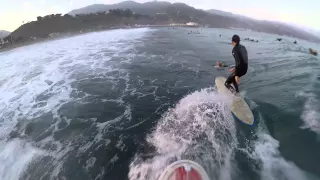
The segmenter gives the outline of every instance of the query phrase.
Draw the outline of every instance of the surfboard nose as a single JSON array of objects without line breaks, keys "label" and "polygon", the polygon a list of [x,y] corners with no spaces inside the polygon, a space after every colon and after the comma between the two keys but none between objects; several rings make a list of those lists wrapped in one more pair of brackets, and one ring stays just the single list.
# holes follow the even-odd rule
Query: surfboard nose
[{"label": "surfboard nose", "polygon": [[206,172],[202,167],[202,166],[195,162],[190,160],[182,160],[175,162],[168,166],[162,174],[158,180],[209,180],[209,178]]}]

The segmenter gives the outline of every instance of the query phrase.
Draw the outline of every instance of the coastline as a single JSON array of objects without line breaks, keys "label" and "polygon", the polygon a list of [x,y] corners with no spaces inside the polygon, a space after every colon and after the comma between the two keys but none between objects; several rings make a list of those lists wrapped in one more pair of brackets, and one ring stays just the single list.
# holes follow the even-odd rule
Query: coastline
[{"label": "coastline", "polygon": [[35,40],[23,42],[22,43],[12,44],[6,47],[2,48],[0,48],[0,53],[3,52],[9,51],[17,48],[26,46],[38,43],[50,41],[55,40],[66,38],[74,36],[79,35],[78,33],[76,34],[72,33],[74,34],[66,33],[68,34],[62,34],[58,36],[46,38],[43,38]]},{"label": "coastline", "polygon": [[77,32],[71,32],[61,33],[52,37],[44,38],[40,38],[35,40],[23,42],[15,44],[8,45],[7,47],[1,48],[0,49],[0,53],[3,52],[12,50],[17,48],[34,44],[44,42],[50,41],[67,38],[83,34],[94,32],[98,32],[111,30],[120,29],[129,29],[142,28],[151,27],[149,28],[156,27],[188,27],[192,28],[204,27],[202,26],[193,26],[182,24],[166,24],[162,25],[145,25],[125,26],[115,26],[101,29],[89,30],[80,30]]},{"label": "coastline", "polygon": [[83,34],[94,32],[109,31],[107,30],[121,29],[138,28],[140,27],[134,27],[120,26],[117,26],[113,27],[101,29],[91,30],[80,30],[77,32],[73,32],[59,33],[59,35],[56,35],[51,37],[43,38],[39,38],[35,40],[22,42],[20,43],[8,45],[7,47],[1,48],[0,47],[0,52],[3,52],[12,50],[16,48],[17,48],[34,44],[44,42],[50,41],[67,38]]},{"label": "coastline", "polygon": [[[61,39],[67,38],[75,36],[92,32],[99,32],[97,31],[86,31],[84,32],[77,32],[69,33],[71,32],[66,33],[62,33],[58,35],[52,37],[44,38],[40,38],[36,40],[28,41],[20,43],[14,44],[9,45],[9,46],[4,48],[0,48],[0,53],[3,52],[9,51],[20,47],[28,46],[33,44],[45,42]],[[110,30],[112,29],[104,29],[99,31],[105,31]],[[120,27],[119,29],[121,29]]]}]

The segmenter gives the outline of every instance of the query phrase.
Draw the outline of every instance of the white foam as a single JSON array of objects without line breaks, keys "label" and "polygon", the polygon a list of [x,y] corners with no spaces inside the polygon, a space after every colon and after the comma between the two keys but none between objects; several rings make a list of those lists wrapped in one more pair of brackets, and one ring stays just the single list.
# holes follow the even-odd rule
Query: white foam
[{"label": "white foam", "polygon": [[[15,49],[4,53],[0,53],[0,126],[0,141],[1,145],[0,158],[4,152],[9,163],[1,163],[2,169],[9,169],[14,164],[20,167],[22,172],[37,152],[25,144],[25,155],[21,158],[15,158],[16,154],[14,150],[8,152],[8,148],[15,146],[19,149],[17,143],[6,142],[10,133],[19,121],[30,121],[48,112],[52,113],[54,118],[58,119],[57,123],[50,125],[55,127],[54,131],[59,130],[57,125],[61,120],[58,114],[58,110],[65,104],[74,101],[78,103],[86,103],[84,99],[95,94],[85,93],[84,97],[79,97],[75,99],[71,96],[72,92],[79,92],[73,85],[79,81],[91,79],[91,77],[104,78],[114,85],[115,85],[117,78],[124,79],[128,84],[130,75],[118,66],[122,63],[130,63],[133,58],[134,54],[128,55],[128,51],[134,50],[135,45],[141,42],[141,38],[151,29],[143,28],[138,29],[124,30],[116,30],[86,34],[69,38],[36,44]],[[54,167],[51,177],[57,177],[63,166],[67,153],[75,150],[71,142],[73,137],[68,137],[67,143],[55,142],[51,135],[37,143],[38,147],[45,147],[46,144],[52,144],[57,147],[47,154],[55,158],[50,165]],[[84,146],[79,148],[79,154],[88,149],[95,143],[102,139],[108,125],[124,117],[131,119],[131,107],[126,105],[124,114],[110,122],[98,124],[94,121],[100,129],[96,133],[94,142],[84,143]],[[4,173],[4,177],[8,177],[8,179],[19,179],[20,173],[0,170],[0,177]],[[123,105],[123,101],[120,96],[118,99],[104,99],[103,101],[112,101]],[[112,57],[122,57],[126,57],[114,62],[110,62]],[[107,74],[111,72],[118,72],[117,77]],[[69,125],[70,119],[64,119]],[[9,160],[14,159],[14,163]]]},{"label": "white foam", "polygon": [[93,167],[97,159],[94,157],[89,158],[86,162],[86,166],[85,167],[87,171],[91,170],[89,169]]},{"label": "white foam", "polygon": [[8,142],[2,141],[0,143],[0,179],[7,180],[19,180],[21,176],[24,172],[31,161],[38,156],[42,155],[43,153],[42,151],[38,149],[33,147],[28,143],[18,139],[14,139]]},{"label": "white foam", "polygon": [[278,149],[279,147],[279,142],[271,137],[271,136],[265,133],[259,133],[259,140],[255,142],[254,149],[253,158],[259,161],[262,161],[262,166],[260,174],[261,175],[261,179],[266,180],[302,180],[306,179],[306,176],[303,171],[300,170],[294,163],[286,161],[281,155]]},{"label": "white foam", "polygon": [[235,135],[234,121],[231,117],[224,100],[215,90],[210,88],[197,91],[181,99],[175,108],[169,109],[162,117],[153,133],[146,138],[149,144],[155,147],[156,151],[154,156],[146,160],[141,159],[141,155],[137,154],[135,158],[130,165],[129,180],[156,179],[158,178],[166,166],[168,166],[172,161],[186,157],[193,157],[193,160],[197,161],[205,167],[212,179],[222,177],[225,179],[230,179],[231,169],[231,163],[232,151],[237,142]]},{"label": "white foam", "polygon": [[[147,141],[157,150],[152,154],[146,154],[149,158],[145,159],[143,154],[137,154],[130,165],[129,180],[142,180],[149,179],[156,180],[166,167],[175,160],[184,159],[189,155],[203,166],[212,179],[226,180],[233,179],[238,169],[234,161],[233,153],[235,149],[245,152],[252,159],[258,162],[260,166],[260,175],[262,180],[302,180],[306,179],[306,175],[304,171],[300,170],[295,164],[284,159],[279,151],[279,142],[271,137],[263,123],[261,115],[257,117],[260,121],[256,133],[258,139],[252,141],[250,145],[243,149],[237,148],[237,139],[235,131],[234,120],[230,116],[230,112],[226,106],[227,100],[220,96],[212,89],[205,89],[193,93],[181,99],[174,109],[169,109],[162,117],[153,133],[148,136]],[[211,117],[205,116],[211,113],[217,113]]]},{"label": "white foam", "polygon": [[239,148],[237,149],[243,152],[248,155],[247,156],[258,164],[259,168],[254,170],[259,173],[262,180],[302,180],[306,179],[307,173],[297,167],[294,163],[286,160],[281,154],[279,150],[280,145],[279,141],[278,141],[271,136],[264,122],[262,115],[258,112],[256,119],[259,119],[257,126],[255,128],[255,134],[258,138],[247,141],[247,144],[245,148]]},{"label": "white foam", "polygon": [[299,93],[298,95],[302,96],[306,98],[306,101],[303,107],[303,111],[301,115],[301,119],[305,122],[304,126],[301,127],[310,129],[315,132],[320,133],[320,108],[319,110],[320,103],[316,96],[312,93]]}]

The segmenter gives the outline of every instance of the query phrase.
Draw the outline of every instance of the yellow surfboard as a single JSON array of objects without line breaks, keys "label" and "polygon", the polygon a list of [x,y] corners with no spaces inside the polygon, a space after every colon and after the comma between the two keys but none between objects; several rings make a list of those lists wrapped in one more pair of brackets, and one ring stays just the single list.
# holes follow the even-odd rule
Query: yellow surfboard
[{"label": "yellow surfboard", "polygon": [[218,92],[231,98],[232,98],[232,102],[229,108],[230,108],[232,114],[234,118],[235,119],[248,125],[253,125],[254,123],[254,117],[252,112],[248,105],[243,98],[239,95],[234,95],[224,84],[226,80],[226,78],[224,77],[217,77],[215,80],[216,85],[218,90]]}]

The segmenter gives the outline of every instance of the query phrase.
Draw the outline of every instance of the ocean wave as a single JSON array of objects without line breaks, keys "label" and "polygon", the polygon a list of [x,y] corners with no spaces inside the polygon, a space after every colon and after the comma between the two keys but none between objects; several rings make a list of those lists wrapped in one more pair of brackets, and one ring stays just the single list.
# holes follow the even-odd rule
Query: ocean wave
[{"label": "ocean wave", "polygon": [[148,144],[155,148],[152,157],[145,159],[143,154],[137,154],[132,162],[130,166],[129,179],[132,180],[157,179],[166,166],[175,160],[187,158],[199,162],[207,171],[212,179],[218,179],[223,177],[223,179],[231,179],[232,172],[231,167],[235,165],[231,163],[232,151],[235,147],[237,142],[235,135],[235,129],[234,122],[226,107],[226,100],[222,97],[218,95],[216,91],[211,88],[201,90],[191,93],[179,101],[174,108],[168,110],[162,117],[153,133],[147,137]]},{"label": "ocean wave", "polygon": [[[93,147],[109,144],[108,139],[104,137],[111,125],[125,119],[131,119],[131,109],[130,104],[124,104],[122,98],[124,92],[121,85],[129,82],[129,73],[120,68],[123,63],[129,63],[133,59],[130,55],[134,50],[134,45],[141,42],[138,38],[142,38],[149,29],[143,28],[131,30],[118,30],[93,33],[33,45],[13,50],[7,53],[1,54],[0,80],[1,84],[0,94],[0,157],[3,161],[0,166],[0,177],[10,180],[16,180],[21,178],[24,171],[28,171],[28,176],[24,179],[40,179],[40,177],[54,178],[63,176],[62,172],[66,162]],[[94,102],[98,108],[104,102],[110,102],[109,107],[117,108],[122,110],[109,119],[80,115],[88,109],[87,104],[104,93],[104,95],[98,102]],[[34,157],[38,156],[40,151],[45,151],[45,156],[32,163],[32,170],[28,168]],[[89,157],[86,162],[86,168],[90,169],[95,163],[94,157]],[[111,159],[117,162],[117,155]],[[24,141],[33,142],[32,146]],[[120,85],[121,90],[117,91]]]},{"label": "ocean wave", "polygon": [[320,133],[320,107],[319,92],[317,88],[319,85],[318,75],[313,75],[310,82],[312,82],[302,91],[298,92],[296,96],[303,98],[304,100],[303,110],[301,114],[301,118],[304,122],[304,124],[301,128],[308,129],[309,129],[317,133]]},{"label": "ocean wave", "polygon": [[7,142],[3,141],[0,142],[0,175],[1,179],[6,180],[16,180],[21,179],[22,176],[23,178],[24,173],[28,166],[35,158],[40,157],[45,154],[45,152],[39,149],[34,147],[29,143],[19,139],[13,139]]},{"label": "ocean wave", "polygon": [[261,170],[260,176],[262,180],[302,180],[307,179],[303,171],[300,170],[294,163],[286,161],[281,155],[278,149],[279,147],[279,142],[273,138],[267,133],[259,132],[258,136],[258,140],[254,144],[254,152],[251,156],[256,160],[262,162],[261,166]]},{"label": "ocean wave", "polygon": [[303,120],[305,124],[301,128],[310,129],[315,132],[320,133],[320,108],[319,110],[320,103],[315,94],[311,93],[304,93],[305,99],[306,97],[306,102],[305,102],[303,107],[303,111],[301,115],[301,119]]}]

